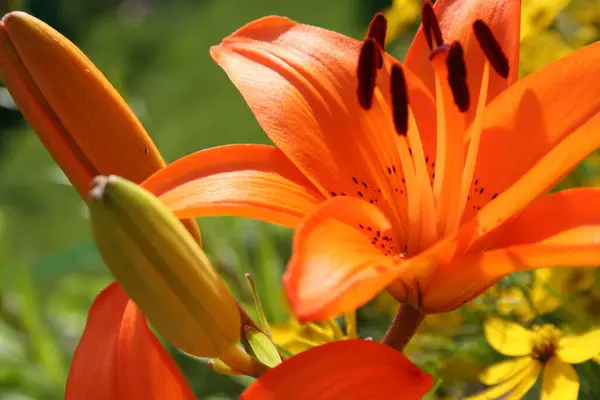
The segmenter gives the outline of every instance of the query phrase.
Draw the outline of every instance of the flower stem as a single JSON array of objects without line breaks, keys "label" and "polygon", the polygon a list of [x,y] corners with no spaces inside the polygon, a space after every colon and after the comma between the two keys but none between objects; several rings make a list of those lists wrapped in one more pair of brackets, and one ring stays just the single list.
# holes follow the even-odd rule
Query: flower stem
[{"label": "flower stem", "polygon": [[268,367],[249,355],[236,345],[233,345],[229,350],[220,355],[219,359],[233,369],[241,374],[257,378],[270,369]]},{"label": "flower stem", "polygon": [[403,351],[404,348],[416,332],[424,319],[425,315],[415,308],[407,304],[401,304],[399,311],[390,325],[382,340],[383,343],[399,351]]}]

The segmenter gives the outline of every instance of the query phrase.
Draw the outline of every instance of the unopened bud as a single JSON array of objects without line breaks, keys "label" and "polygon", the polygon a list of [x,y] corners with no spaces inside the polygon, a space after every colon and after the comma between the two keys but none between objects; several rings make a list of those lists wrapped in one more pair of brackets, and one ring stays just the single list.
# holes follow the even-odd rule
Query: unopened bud
[{"label": "unopened bud", "polygon": [[185,352],[201,357],[217,358],[234,352],[240,337],[241,319],[237,304],[224,282],[193,238],[171,211],[151,193],[131,182],[116,176],[95,178],[89,200],[90,218],[93,235],[103,259],[117,280],[134,302],[139,306],[153,326],[172,344]]}]

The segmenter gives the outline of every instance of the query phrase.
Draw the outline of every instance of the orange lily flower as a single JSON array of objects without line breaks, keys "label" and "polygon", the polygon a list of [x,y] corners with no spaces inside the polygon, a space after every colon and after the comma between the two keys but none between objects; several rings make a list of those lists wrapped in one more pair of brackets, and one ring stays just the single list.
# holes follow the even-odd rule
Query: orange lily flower
[{"label": "orange lily flower", "polygon": [[420,399],[433,386],[433,379],[408,361],[401,353],[385,345],[375,342],[355,339],[328,343],[312,348],[289,359],[269,371],[248,387],[241,396],[239,400],[255,400],[286,399],[291,400],[320,399],[324,400],[341,398],[350,400],[369,399],[387,399],[397,397],[401,392],[403,400]]},{"label": "orange lily flower", "polygon": [[[41,21],[22,12],[14,12],[6,15],[0,22],[0,75],[24,116],[73,185],[83,197],[87,196],[93,178],[99,174],[118,174],[139,183],[166,164],[144,129],[122,98],[101,73],[77,47],[62,35]],[[87,326],[73,359],[66,394],[66,399],[128,399],[175,398],[188,399],[193,397],[184,377],[168,354],[149,329],[145,318],[133,303],[116,284],[112,284],[99,295],[89,313]],[[194,221],[186,221],[187,228],[200,240],[199,232]],[[115,377],[128,383],[123,385],[116,381]],[[180,397],[170,396],[179,392]],[[145,382],[139,386],[133,382]]]},{"label": "orange lily flower", "polygon": [[516,83],[520,1],[440,0],[433,7],[427,1],[423,7],[423,23],[403,64],[384,52],[385,18],[376,15],[364,43],[340,34],[278,17],[267,17],[247,24],[210,51],[242,94],[261,125],[276,147],[257,145],[231,145],[205,150],[177,161],[143,182],[181,217],[227,214],[256,218],[297,228],[292,256],[284,280],[293,312],[301,321],[323,319],[354,310],[387,288],[396,298],[421,314],[452,310],[475,297],[504,276],[514,271],[561,265],[589,267],[600,264],[600,190],[592,188],[568,190],[545,196],[566,174],[600,145],[600,42],[583,48]]}]

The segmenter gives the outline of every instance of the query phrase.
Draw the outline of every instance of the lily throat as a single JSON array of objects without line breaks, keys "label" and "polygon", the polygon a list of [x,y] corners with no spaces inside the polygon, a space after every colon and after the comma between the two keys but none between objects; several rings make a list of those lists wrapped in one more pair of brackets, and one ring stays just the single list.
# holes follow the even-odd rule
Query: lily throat
[{"label": "lily throat", "polygon": [[[381,209],[393,224],[389,232],[372,232],[365,225],[358,226],[385,255],[405,258],[422,251],[440,239],[456,231],[461,223],[499,195],[485,190],[484,183],[476,178],[477,157],[482,130],[483,115],[487,103],[490,74],[494,73],[505,79],[509,77],[509,61],[490,28],[481,20],[476,20],[472,25],[473,34],[485,59],[482,70],[469,67],[461,42],[445,43],[432,4],[426,0],[422,10],[423,32],[430,51],[429,59],[435,80],[435,93],[431,93],[435,106],[435,132],[424,132],[423,114],[416,113],[409,94],[412,80],[418,79],[404,66],[385,54],[385,34],[388,21],[379,13],[373,19],[359,55],[356,72],[357,84],[356,97],[370,124],[382,129],[393,130],[393,147],[391,163],[373,176],[386,176],[374,185],[358,176],[352,177],[356,195]],[[479,92],[474,95],[470,90],[467,77],[469,73],[481,73]],[[331,196],[346,195],[346,192],[330,192]],[[382,115],[390,120],[382,121]]]}]

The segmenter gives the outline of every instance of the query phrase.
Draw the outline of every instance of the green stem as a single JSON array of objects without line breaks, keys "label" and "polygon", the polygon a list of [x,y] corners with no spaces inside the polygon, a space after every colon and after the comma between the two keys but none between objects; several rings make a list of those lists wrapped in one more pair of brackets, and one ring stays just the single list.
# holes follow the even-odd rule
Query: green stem
[{"label": "green stem", "polygon": [[383,343],[401,352],[417,331],[421,323],[423,322],[425,315],[418,310],[411,306],[406,304],[401,304],[399,311],[390,325],[382,340]]},{"label": "green stem", "polygon": [[232,347],[220,355],[219,359],[233,369],[241,374],[257,378],[270,369],[268,367],[249,355],[236,345],[233,345]]}]

